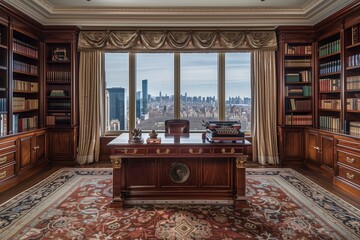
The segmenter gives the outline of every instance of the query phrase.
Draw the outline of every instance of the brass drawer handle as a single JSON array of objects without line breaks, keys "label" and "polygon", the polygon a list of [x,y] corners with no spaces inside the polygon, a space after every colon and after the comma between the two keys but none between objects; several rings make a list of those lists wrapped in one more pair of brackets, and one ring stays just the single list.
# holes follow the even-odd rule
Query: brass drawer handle
[{"label": "brass drawer handle", "polygon": [[41,147],[37,146],[32,149],[35,151]]},{"label": "brass drawer handle", "polygon": [[0,179],[1,179],[6,177],[6,173],[8,172],[4,171],[1,173],[0,174]]},{"label": "brass drawer handle", "polygon": [[125,149],[124,152],[126,154],[130,154],[128,155],[135,154],[137,153],[137,149],[131,149],[134,151],[130,152],[129,149]]},{"label": "brass drawer handle", "polygon": [[346,157],[346,161],[349,163],[354,163],[355,161],[355,159],[354,158]]},{"label": "brass drawer handle", "polygon": [[191,147],[189,150],[190,155],[191,154],[200,154],[204,151],[203,150],[202,148],[199,148],[198,152],[194,152],[194,151]]},{"label": "brass drawer handle", "polygon": [[7,158],[6,155],[5,157],[1,157],[0,160],[0,164],[2,164],[6,162]]},{"label": "brass drawer handle", "polygon": [[234,154],[235,153],[235,149],[234,148],[230,148],[232,149],[228,152],[227,153],[225,148],[222,148],[221,150],[222,154]]},{"label": "brass drawer handle", "polygon": [[353,174],[346,173],[346,177],[351,180],[354,179],[355,175]]},{"label": "brass drawer handle", "polygon": [[161,152],[161,149],[156,149],[156,153],[159,154],[169,154],[170,153],[170,149],[167,149],[163,152]]}]

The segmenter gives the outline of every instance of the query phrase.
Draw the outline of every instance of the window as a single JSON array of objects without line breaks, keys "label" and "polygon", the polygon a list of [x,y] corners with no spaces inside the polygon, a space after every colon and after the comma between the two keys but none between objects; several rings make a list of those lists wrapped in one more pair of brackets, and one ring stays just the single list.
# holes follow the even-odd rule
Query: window
[{"label": "window", "polygon": [[128,116],[129,108],[128,110],[129,92],[129,53],[106,53],[105,56],[105,69],[106,83],[105,106],[106,118],[105,122],[106,126],[106,131],[111,131],[128,130]]},{"label": "window", "polygon": [[164,120],[174,118],[174,54],[170,53],[140,53],[136,55],[136,127],[146,130],[164,130]]},{"label": "window", "polygon": [[[219,120],[219,119],[240,121],[242,125],[242,130],[250,134],[251,126],[251,87],[250,64],[250,53],[105,53],[106,87],[106,129],[108,133],[112,131],[126,131],[133,127],[141,128],[144,132],[152,130],[164,130],[164,123],[165,119],[179,118],[191,120],[190,131],[203,130],[202,121]],[[128,105],[133,105],[135,109],[129,109]],[[129,123],[129,119],[135,120]],[[133,88],[132,92],[128,91]]]},{"label": "window", "polygon": [[181,102],[180,111],[180,118],[187,119],[190,121],[190,130],[203,130],[202,120],[218,120],[218,96],[217,92],[218,72],[217,74],[218,66],[218,54],[214,53],[185,53],[180,55],[180,94]]},{"label": "window", "polygon": [[251,129],[251,84],[250,61],[250,53],[226,53],[225,56],[225,119],[233,121],[241,121],[241,130],[250,133]]}]

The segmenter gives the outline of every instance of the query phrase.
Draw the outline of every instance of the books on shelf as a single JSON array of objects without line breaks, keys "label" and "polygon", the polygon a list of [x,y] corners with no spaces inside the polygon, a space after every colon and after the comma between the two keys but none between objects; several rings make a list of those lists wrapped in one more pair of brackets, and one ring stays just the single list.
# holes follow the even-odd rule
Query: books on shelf
[{"label": "books on shelf", "polygon": [[38,99],[25,99],[25,97],[13,97],[13,110],[17,111],[26,110],[38,109]]},{"label": "books on shelf", "polygon": [[7,111],[7,99],[5,98],[0,98],[0,112],[4,112]]},{"label": "books on shelf", "polygon": [[38,58],[38,51],[37,47],[34,46],[30,44],[14,38],[13,41],[13,51],[19,52],[33,57],[36,58]]},{"label": "books on shelf", "polygon": [[50,99],[52,100],[48,102],[48,109],[51,110],[70,110],[71,108],[71,103],[70,99]]},{"label": "books on shelf", "polygon": [[286,86],[285,91],[285,95],[290,97],[293,96],[311,96],[312,94],[311,86],[305,85],[307,86]]},{"label": "books on shelf", "polygon": [[59,125],[70,124],[71,122],[71,114],[69,113],[50,113],[46,118],[47,121],[46,122],[47,125],[54,125],[61,124]]},{"label": "books on shelf", "polygon": [[286,115],[285,118],[285,124],[288,125],[312,125],[312,115]]},{"label": "books on shelf", "polygon": [[321,57],[335,53],[340,51],[340,39],[331,42],[319,47],[318,52],[319,50],[319,57]]},{"label": "books on shelf", "polygon": [[340,130],[340,118],[336,117],[328,116],[320,116],[319,119],[319,127],[321,128],[330,129],[338,131]]},{"label": "books on shelf", "polygon": [[353,45],[359,42],[359,26],[353,26],[351,29],[351,35],[352,45]]},{"label": "books on shelf", "polygon": [[312,54],[312,49],[311,45],[294,45],[286,43],[285,44],[285,54],[290,54],[288,55],[295,54],[293,55],[300,54]]},{"label": "books on shelf", "polygon": [[326,78],[328,79],[319,79],[319,88],[320,92],[324,92],[339,91],[341,90],[341,84],[340,79],[330,79]]},{"label": "books on shelf", "polygon": [[360,54],[356,54],[349,56],[348,59],[348,67],[360,66]]},{"label": "books on shelf", "polygon": [[300,82],[311,82],[311,71],[299,71],[301,72],[291,73],[286,73],[285,75],[285,79],[287,83]]},{"label": "books on shelf", "polygon": [[341,60],[336,60],[334,61],[329,62],[321,64],[320,65],[320,74],[329,74],[339,72],[341,71]]},{"label": "books on shelf", "polygon": [[289,103],[287,108],[288,110],[305,111],[311,111],[311,100],[309,99],[289,99]]},{"label": "books on shelf", "polygon": [[360,110],[360,98],[349,98],[345,101],[347,101],[346,104],[346,109],[349,110]]},{"label": "books on shelf", "polygon": [[38,92],[38,83],[36,82],[30,82],[19,80],[13,80],[14,84],[14,90],[24,91],[33,92]]},{"label": "books on shelf", "polygon": [[38,66],[30,64],[17,61],[13,61],[13,66],[14,70],[37,75],[38,73]]},{"label": "books on shelf", "polygon": [[71,72],[67,71],[48,71],[46,74],[47,81],[50,82],[55,82],[53,83],[60,82],[66,82],[70,83],[71,81]]},{"label": "books on shelf", "polygon": [[347,90],[360,90],[360,75],[358,76],[354,76],[348,77],[346,78],[347,86]]},{"label": "books on shelf", "polygon": [[349,124],[349,131],[350,135],[360,136],[360,122],[356,121],[351,121]]},{"label": "books on shelf", "polygon": [[50,96],[66,96],[66,92],[63,90],[51,90],[50,92]]},{"label": "books on shelf", "polygon": [[34,128],[36,128],[38,125],[38,117],[37,115],[32,117],[23,118],[19,118],[19,114],[14,114],[13,117],[13,132],[16,133],[22,131],[28,130]]},{"label": "books on shelf", "polygon": [[2,136],[7,134],[7,114],[0,114],[0,135]]},{"label": "books on shelf", "polygon": [[286,59],[285,62],[285,67],[310,67],[311,65],[311,59]]},{"label": "books on shelf", "polygon": [[341,108],[341,100],[339,99],[322,99],[320,102],[320,108],[323,109],[336,110],[340,110]]}]

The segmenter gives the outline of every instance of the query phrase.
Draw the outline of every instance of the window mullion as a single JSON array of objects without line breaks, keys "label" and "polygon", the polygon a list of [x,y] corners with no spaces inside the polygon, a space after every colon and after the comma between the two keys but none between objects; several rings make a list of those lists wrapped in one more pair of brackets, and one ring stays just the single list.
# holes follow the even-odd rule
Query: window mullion
[{"label": "window mullion", "polygon": [[219,53],[218,56],[218,89],[219,109],[219,120],[223,121],[224,119],[225,121],[225,102],[226,104],[225,95],[225,54],[223,53]]},{"label": "window mullion", "polygon": [[136,54],[134,53],[129,53],[129,123],[128,121],[129,128],[129,132],[130,132],[135,128],[136,114]]},{"label": "window mullion", "polygon": [[174,118],[179,119],[180,117],[180,107],[181,103],[180,96],[181,98],[180,89],[180,53],[174,53]]}]

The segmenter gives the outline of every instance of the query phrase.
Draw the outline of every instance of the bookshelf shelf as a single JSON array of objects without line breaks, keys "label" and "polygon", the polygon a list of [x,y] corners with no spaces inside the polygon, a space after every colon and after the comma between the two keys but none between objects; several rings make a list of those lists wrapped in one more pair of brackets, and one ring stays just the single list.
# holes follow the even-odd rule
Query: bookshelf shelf
[{"label": "bookshelf shelf", "polygon": [[328,112],[341,112],[341,109],[333,109],[319,108],[319,111]]},{"label": "bookshelf shelf", "polygon": [[360,42],[358,42],[358,43],[346,46],[346,49],[350,49],[360,47]]},{"label": "bookshelf shelf", "polygon": [[28,54],[16,51],[13,51],[13,53],[24,57],[36,60],[38,60],[38,57],[35,57],[31,55],[28,55]]},{"label": "bookshelf shelf", "polygon": [[339,50],[338,52],[336,52],[326,55],[320,57],[317,59],[321,60],[330,58],[339,57],[341,53]]},{"label": "bookshelf shelf", "polygon": [[17,70],[13,70],[14,73],[25,75],[33,76],[37,77],[40,75],[36,74],[35,74],[28,72],[21,71]]},{"label": "bookshelf shelf", "polygon": [[0,66],[0,70],[7,70],[7,67],[5,66]]}]

